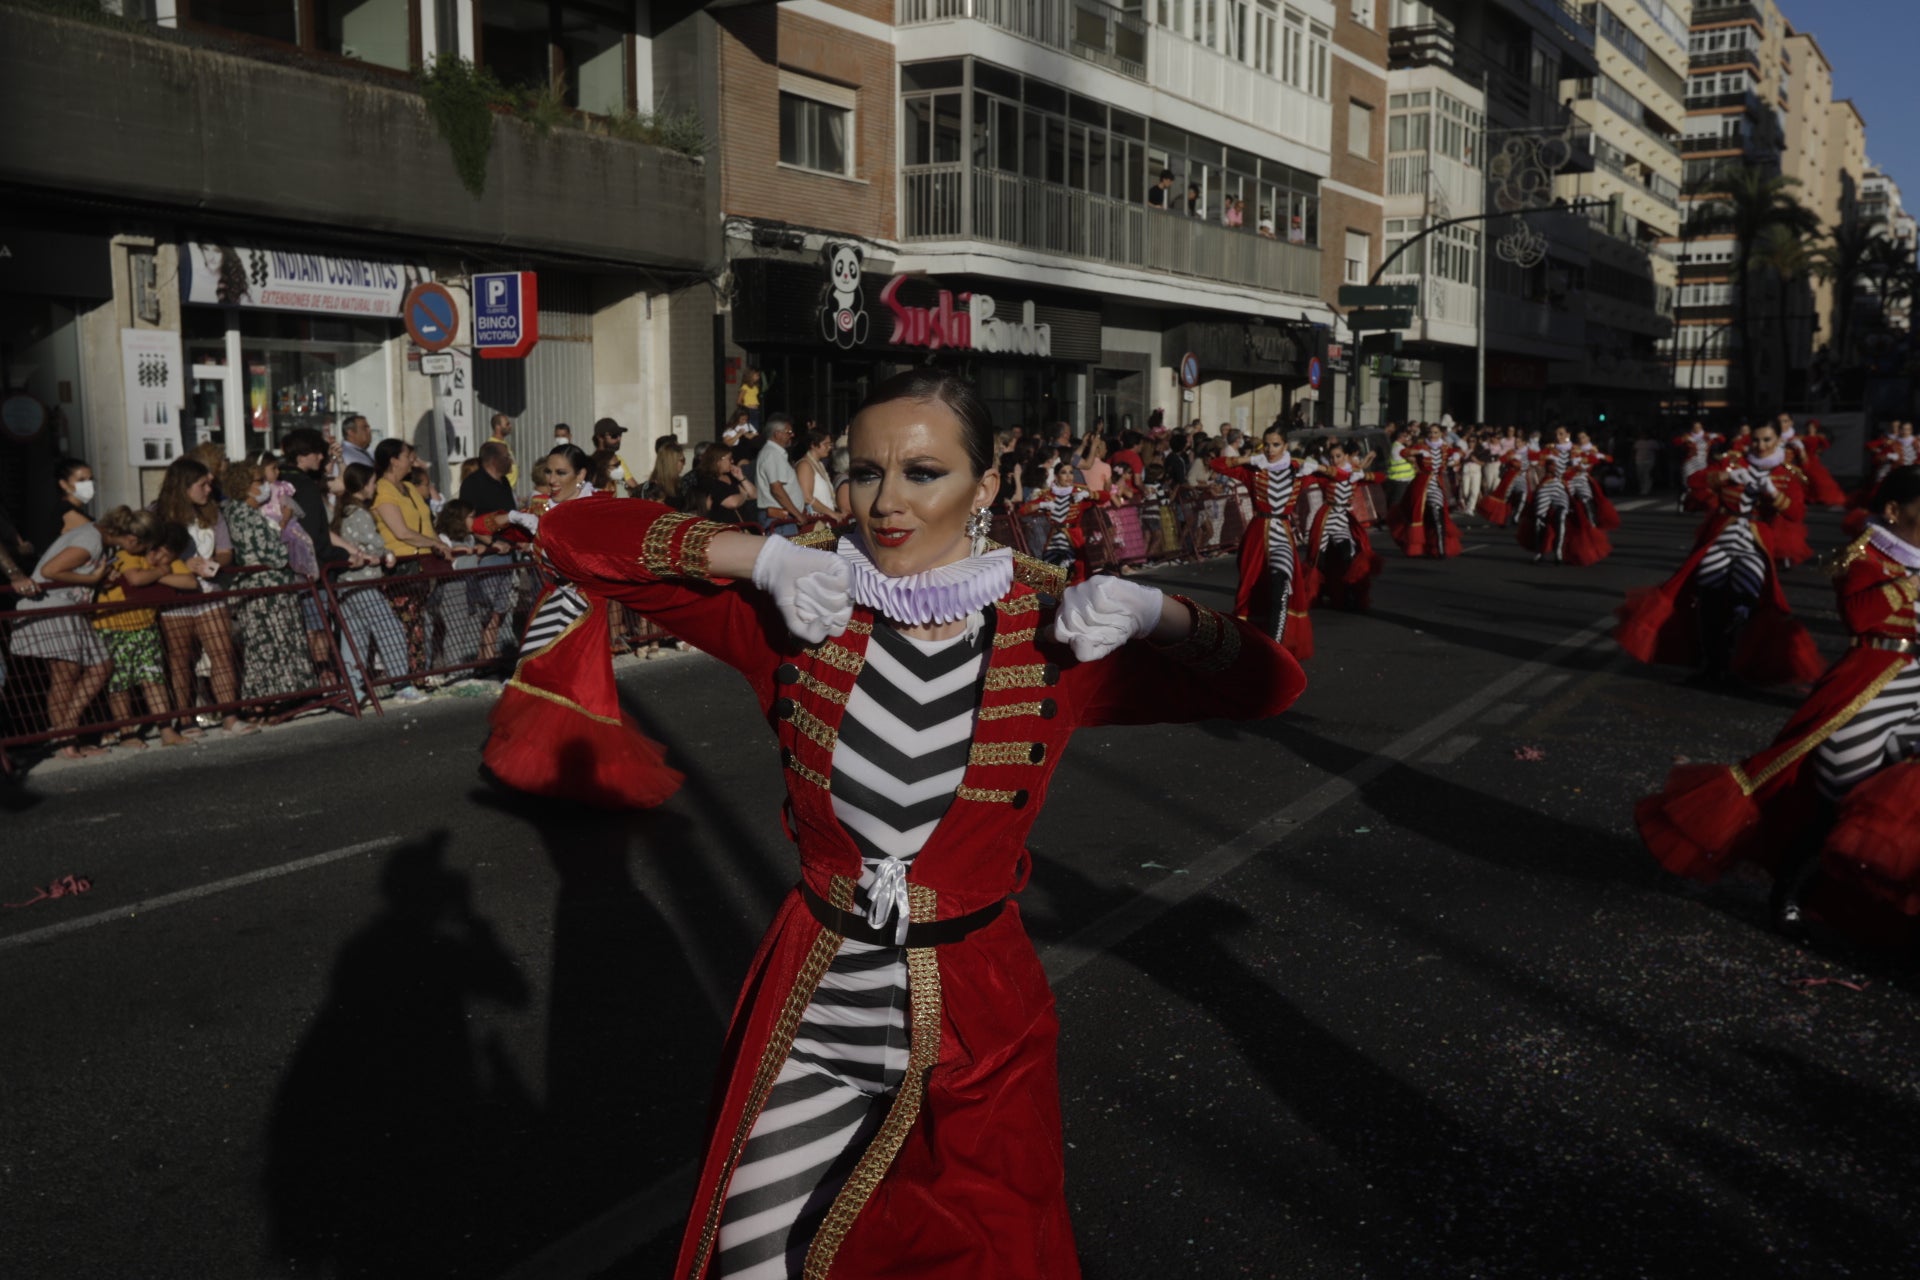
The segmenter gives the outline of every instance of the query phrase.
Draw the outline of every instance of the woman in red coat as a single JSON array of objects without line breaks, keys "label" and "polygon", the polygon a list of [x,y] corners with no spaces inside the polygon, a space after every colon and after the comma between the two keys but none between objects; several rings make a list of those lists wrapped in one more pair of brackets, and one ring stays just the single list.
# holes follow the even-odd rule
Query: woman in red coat
[{"label": "woman in red coat", "polygon": [[1920,767],[1910,761],[1920,744],[1920,467],[1895,470],[1880,488],[1880,519],[1841,553],[1833,573],[1839,613],[1853,636],[1852,647],[1827,670],[1769,748],[1733,766],[1685,765],[1671,772],[1664,791],[1636,806],[1636,821],[1647,846],[1670,871],[1710,881],[1738,859],[1754,862],[1776,874],[1776,917],[1784,926],[1800,923],[1800,899],[1813,872],[1821,866],[1838,879],[1868,888],[1914,915],[1920,908]]},{"label": "woman in red coat", "polygon": [[1372,478],[1366,469],[1374,455],[1358,457],[1337,439],[1329,444],[1327,465],[1306,476],[1305,481],[1321,498],[1309,519],[1305,541],[1305,556],[1320,585],[1318,600],[1345,610],[1364,610],[1369,607],[1372,581],[1384,568],[1383,558],[1372,548],[1365,527],[1353,511],[1355,489]]},{"label": "woman in red coat", "polygon": [[1310,659],[1313,649],[1310,608],[1316,587],[1301,561],[1292,518],[1304,467],[1289,454],[1284,430],[1275,426],[1264,433],[1262,454],[1248,459],[1209,458],[1208,468],[1247,487],[1255,514],[1245,527],[1239,551],[1239,578],[1234,616],[1257,624],[1298,659]]},{"label": "woman in red coat", "polygon": [[1721,683],[1731,676],[1757,685],[1809,681],[1823,668],[1806,629],[1792,616],[1775,568],[1777,549],[1785,539],[1805,540],[1803,483],[1780,445],[1776,427],[1767,422],[1753,433],[1751,451],[1728,455],[1694,478],[1699,490],[1715,504],[1683,566],[1662,586],[1634,591],[1620,609],[1615,638],[1627,652],[1642,662],[1701,666],[1701,680]]},{"label": "woman in red coat", "polygon": [[1444,558],[1461,554],[1461,535],[1449,512],[1443,478],[1450,466],[1465,455],[1462,450],[1447,443],[1443,426],[1430,422],[1425,441],[1404,451],[1419,471],[1389,518],[1390,535],[1408,556]]},{"label": "woman in red coat", "polygon": [[[714,1126],[674,1275],[681,1280],[795,1274],[930,1280],[1070,1280],[1079,1274],[1065,1200],[1052,996],[1012,898],[1029,876],[1026,840],[1068,737],[1081,726],[1274,716],[1305,687],[1299,664],[1255,628],[1138,583],[1104,576],[1068,587],[1063,571],[984,542],[985,517],[998,489],[991,419],[973,387],[950,374],[917,368],[882,385],[854,419],[849,439],[856,532],[841,539],[760,539],[643,501],[567,504],[542,522],[540,551],[589,597],[618,599],[742,672],[776,731],[801,872],[753,960],[729,1033]],[[596,751],[602,711],[578,697],[581,671],[598,680],[608,666],[602,629],[585,627],[556,642],[574,661],[519,673],[494,714],[494,734],[537,736],[560,758]],[[564,771],[545,793],[566,796]]]},{"label": "woman in red coat", "polygon": [[1040,559],[1067,572],[1069,582],[1079,582],[1087,576],[1083,552],[1085,533],[1081,524],[1082,515],[1098,501],[1089,489],[1073,483],[1074,468],[1071,464],[1063,462],[1054,467],[1052,483],[1021,507],[1019,514],[1023,516],[1042,516],[1046,519],[1047,533]]},{"label": "woman in red coat", "polygon": [[1613,456],[1600,451],[1587,431],[1579,431],[1574,436],[1575,463],[1569,479],[1570,494],[1585,510],[1593,526],[1603,532],[1618,528],[1621,522],[1617,509],[1606,496],[1603,486],[1595,482],[1593,471],[1599,466],[1614,463]]}]

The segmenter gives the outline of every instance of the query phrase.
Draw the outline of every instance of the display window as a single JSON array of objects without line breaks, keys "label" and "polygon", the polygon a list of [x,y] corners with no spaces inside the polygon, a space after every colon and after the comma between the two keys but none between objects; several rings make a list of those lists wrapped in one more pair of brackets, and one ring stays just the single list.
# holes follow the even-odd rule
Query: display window
[{"label": "display window", "polygon": [[[394,322],[332,319],[279,313],[188,310],[185,326],[187,359],[193,371],[192,444],[226,438],[228,415],[237,412],[245,429],[241,452],[276,450],[288,432],[307,426],[337,435],[337,424],[350,414],[365,414],[379,436],[389,435],[392,383],[388,342],[399,330]],[[228,325],[237,329],[237,345]]]}]

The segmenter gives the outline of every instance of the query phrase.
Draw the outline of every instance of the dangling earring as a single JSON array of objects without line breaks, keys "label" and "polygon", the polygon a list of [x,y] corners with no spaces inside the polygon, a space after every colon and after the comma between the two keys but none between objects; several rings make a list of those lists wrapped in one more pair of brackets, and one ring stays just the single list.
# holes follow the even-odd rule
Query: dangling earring
[{"label": "dangling earring", "polygon": [[971,555],[979,556],[985,553],[992,522],[988,508],[983,507],[974,510],[967,521],[966,530],[971,539]]}]

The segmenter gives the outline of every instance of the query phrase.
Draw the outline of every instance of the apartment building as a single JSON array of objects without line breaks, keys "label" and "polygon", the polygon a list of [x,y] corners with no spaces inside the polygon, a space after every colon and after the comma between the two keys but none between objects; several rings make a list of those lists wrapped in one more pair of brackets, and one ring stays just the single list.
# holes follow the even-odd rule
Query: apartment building
[{"label": "apartment building", "polygon": [[[747,368],[761,369],[769,406],[838,427],[872,382],[905,365],[938,358],[966,370],[1007,425],[1145,423],[1150,413],[1255,428],[1309,395],[1308,364],[1338,318],[1326,300],[1335,281],[1367,269],[1380,241],[1377,173],[1384,143],[1384,16],[1363,0],[1173,0],[1123,8],[1092,0],[804,0],[712,12],[722,141],[713,198],[725,229],[724,401]],[[1179,375],[1188,354],[1198,375],[1190,388]]]},{"label": "apartment building", "polygon": [[[0,446],[0,499],[32,525],[42,518],[51,459],[69,453],[91,463],[103,505],[150,500],[170,460],[208,441],[235,457],[274,448],[287,431],[365,413],[379,435],[405,436],[445,470],[478,447],[492,411],[514,415],[525,447],[543,448],[556,421],[580,426],[608,414],[641,431],[664,431],[710,383],[674,377],[673,329],[711,347],[710,228],[699,160],[641,141],[630,112],[656,104],[654,34],[642,6],[600,11],[557,0],[525,0],[515,7],[374,1],[319,21],[291,0],[247,5],[181,0],[156,6],[112,5],[108,21],[82,22],[17,7],[0,10],[0,155],[0,350],[8,351],[8,427]],[[479,182],[433,125],[410,67],[442,52],[459,53],[566,110],[564,122],[546,127],[482,110],[492,135]],[[536,272],[541,339],[522,359],[472,360],[468,277],[487,269]],[[459,310],[452,375],[423,376],[400,304],[420,281],[446,285]]]}]

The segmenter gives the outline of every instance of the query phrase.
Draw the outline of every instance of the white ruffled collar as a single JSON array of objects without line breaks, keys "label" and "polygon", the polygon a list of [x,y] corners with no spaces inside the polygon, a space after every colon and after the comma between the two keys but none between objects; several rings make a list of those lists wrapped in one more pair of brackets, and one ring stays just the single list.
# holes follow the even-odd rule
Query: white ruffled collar
[{"label": "white ruffled collar", "polygon": [[1011,548],[1001,547],[980,555],[911,575],[892,577],[880,572],[853,536],[842,536],[836,550],[851,567],[851,595],[856,603],[898,624],[913,626],[940,625],[965,618],[1004,596],[1013,584],[1014,560]]},{"label": "white ruffled collar", "polygon": [[1786,459],[1785,446],[1779,446],[1771,453],[1763,456],[1754,454],[1750,451],[1744,455],[1746,466],[1763,472],[1769,472],[1783,464]]},{"label": "white ruffled collar", "polygon": [[1868,528],[1869,537],[1873,545],[1891,559],[1911,571],[1920,571],[1920,548],[1908,543],[1876,519]]}]

